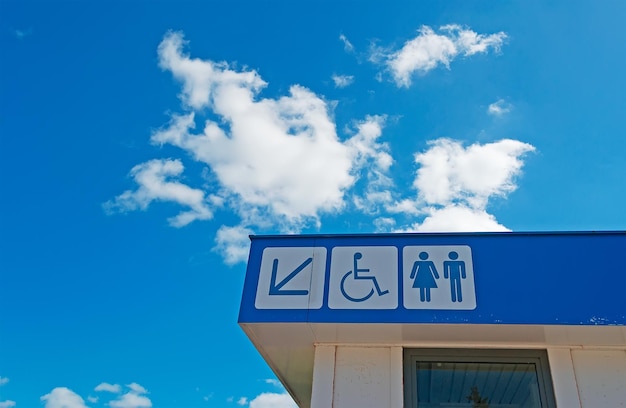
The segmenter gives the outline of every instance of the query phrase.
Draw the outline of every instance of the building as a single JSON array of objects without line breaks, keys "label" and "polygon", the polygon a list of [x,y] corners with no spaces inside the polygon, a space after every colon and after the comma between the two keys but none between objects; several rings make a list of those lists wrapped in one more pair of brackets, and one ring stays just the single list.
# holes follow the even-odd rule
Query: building
[{"label": "building", "polygon": [[301,408],[386,407],[583,408],[626,407],[626,232],[381,234],[365,235],[253,236],[238,322]]}]

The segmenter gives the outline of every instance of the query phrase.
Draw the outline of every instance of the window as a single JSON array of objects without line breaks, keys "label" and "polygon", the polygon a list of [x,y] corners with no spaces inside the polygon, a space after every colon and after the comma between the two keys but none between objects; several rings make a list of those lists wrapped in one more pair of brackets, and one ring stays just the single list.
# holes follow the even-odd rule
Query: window
[{"label": "window", "polygon": [[556,408],[547,356],[545,350],[495,350],[473,349],[404,349],[404,372],[405,408]]}]

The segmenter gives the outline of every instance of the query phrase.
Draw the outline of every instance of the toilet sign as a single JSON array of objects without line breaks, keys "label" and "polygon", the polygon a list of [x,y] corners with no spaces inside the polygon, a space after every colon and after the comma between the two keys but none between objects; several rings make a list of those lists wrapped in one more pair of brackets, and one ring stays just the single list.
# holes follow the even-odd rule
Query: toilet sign
[{"label": "toilet sign", "polygon": [[[426,233],[404,234],[253,236],[243,293],[239,318],[243,323],[308,323],[483,324],[576,325],[626,325],[626,263],[622,254],[626,253],[626,231],[604,232],[482,233]],[[331,328],[322,325],[323,335],[334,336]]]},{"label": "toilet sign", "polygon": [[[402,262],[400,264],[398,247],[392,246],[336,246],[331,249],[330,262],[327,262],[327,249],[323,247],[268,247],[264,249],[261,260],[255,303],[256,309],[321,309],[325,301],[329,309],[361,310],[366,309],[397,309],[401,303],[406,309],[441,309],[471,310],[476,307],[472,254],[469,246],[405,246],[402,251]],[[400,285],[405,289],[400,300]],[[325,292],[325,282],[328,276],[328,288]]]},{"label": "toilet sign", "polygon": [[403,250],[403,273],[404,291],[403,304],[408,309],[450,309],[471,310],[476,308],[476,302],[473,266],[471,248],[467,246],[406,246]]}]

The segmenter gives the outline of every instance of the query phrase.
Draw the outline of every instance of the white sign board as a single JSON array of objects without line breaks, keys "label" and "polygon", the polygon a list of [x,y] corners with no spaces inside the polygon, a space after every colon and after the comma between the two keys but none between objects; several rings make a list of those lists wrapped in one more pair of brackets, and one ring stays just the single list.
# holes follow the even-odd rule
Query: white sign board
[{"label": "white sign board", "polygon": [[328,276],[327,305],[329,309],[360,310],[398,309],[400,304],[406,309],[455,310],[472,310],[476,308],[476,300],[471,247],[463,245],[450,246],[406,246],[402,248],[401,262],[397,246],[334,246],[329,261],[326,247],[267,247],[263,250],[255,301],[255,309],[320,309],[324,306],[326,276]]},{"label": "white sign board", "polygon": [[330,270],[330,279],[328,301],[329,308],[334,309],[396,309],[398,305],[398,251],[396,247],[390,246],[370,246],[368,247],[335,247],[332,251]]},{"label": "white sign board", "polygon": [[322,307],[324,294],[324,278],[326,267],[326,249],[322,247],[269,247],[263,251],[255,302],[255,308],[260,309],[318,309]]},{"label": "white sign board", "polygon": [[406,309],[443,309],[472,310],[476,308],[473,266],[470,246],[405,246],[403,250],[403,286],[404,290],[403,303]]}]

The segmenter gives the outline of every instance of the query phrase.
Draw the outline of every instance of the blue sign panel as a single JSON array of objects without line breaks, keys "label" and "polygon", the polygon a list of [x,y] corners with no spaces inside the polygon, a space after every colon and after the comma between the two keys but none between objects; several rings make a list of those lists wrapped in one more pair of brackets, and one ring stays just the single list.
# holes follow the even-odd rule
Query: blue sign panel
[{"label": "blue sign panel", "polygon": [[253,236],[239,317],[240,323],[270,322],[344,323],[444,323],[572,325],[626,325],[626,232],[590,232],[586,233],[453,233],[419,234],[263,236]]}]

